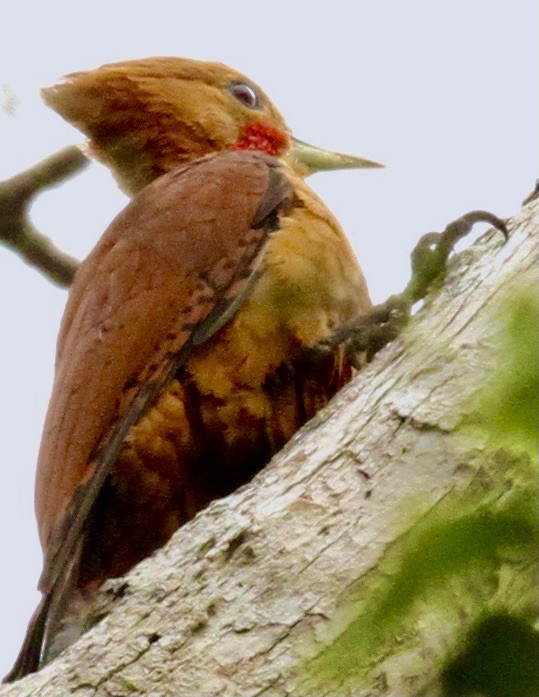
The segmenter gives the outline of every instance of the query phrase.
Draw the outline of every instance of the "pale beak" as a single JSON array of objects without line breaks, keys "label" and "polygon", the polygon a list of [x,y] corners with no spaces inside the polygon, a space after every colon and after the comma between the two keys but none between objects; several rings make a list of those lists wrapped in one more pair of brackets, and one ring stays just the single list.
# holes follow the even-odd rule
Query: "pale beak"
[{"label": "pale beak", "polygon": [[299,170],[303,177],[319,171],[344,169],[367,168],[383,168],[384,165],[374,161],[350,155],[327,150],[308,144],[291,136],[291,145],[287,153],[288,158],[292,160],[291,164],[293,168]]}]

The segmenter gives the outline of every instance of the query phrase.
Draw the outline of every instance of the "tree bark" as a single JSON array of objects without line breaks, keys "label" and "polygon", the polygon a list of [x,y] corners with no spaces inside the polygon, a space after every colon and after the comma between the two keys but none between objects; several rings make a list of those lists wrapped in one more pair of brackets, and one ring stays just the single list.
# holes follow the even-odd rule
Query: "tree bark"
[{"label": "tree bark", "polygon": [[[72,647],[39,673],[0,689],[0,696],[121,695],[277,695],[324,694],[305,670],[306,663],[344,630],[358,605],[373,594],[388,573],[392,551],[405,534],[452,496],[479,486],[487,497],[519,485],[486,448],[484,434],[459,430],[473,397],[492,367],[496,337],[495,310],[516,285],[537,280],[539,203],[533,199],[509,224],[510,241],[491,231],[451,261],[447,276],[401,336],[382,351],[322,412],[306,425],[253,481],[227,498],[214,502],[175,534],[170,543],[123,578],[106,584],[96,613],[104,617]],[[354,676],[343,676],[339,694],[402,695],[434,694],[434,667],[465,627],[502,592],[500,579],[476,583],[473,602],[457,594],[443,616],[419,615],[412,629],[393,639],[392,646]],[[508,560],[504,572],[506,587],[532,573],[516,560]]]}]

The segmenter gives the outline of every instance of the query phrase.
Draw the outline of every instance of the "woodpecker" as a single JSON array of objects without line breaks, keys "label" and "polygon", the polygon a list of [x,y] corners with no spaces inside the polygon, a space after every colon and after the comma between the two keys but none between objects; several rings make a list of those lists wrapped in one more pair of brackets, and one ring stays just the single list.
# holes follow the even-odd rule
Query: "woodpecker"
[{"label": "woodpecker", "polygon": [[39,585],[43,598],[29,625],[26,640],[8,681],[36,670],[80,634],[86,607],[104,580],[121,575],[165,543],[175,530],[213,500],[245,483],[351,378],[354,368],[344,348],[316,351],[341,326],[360,317],[372,307],[365,279],[347,238],[331,212],[304,182],[305,176],[320,170],[381,167],[377,162],[323,150],[297,140],[265,93],[247,77],[221,64],[161,56],[117,63],[73,74],[42,92],[46,103],[88,137],[88,153],[109,167],[120,186],[133,199],[111,224],[75,274],[59,333],[54,384],[43,432],[36,477],[36,514],[45,563]]}]

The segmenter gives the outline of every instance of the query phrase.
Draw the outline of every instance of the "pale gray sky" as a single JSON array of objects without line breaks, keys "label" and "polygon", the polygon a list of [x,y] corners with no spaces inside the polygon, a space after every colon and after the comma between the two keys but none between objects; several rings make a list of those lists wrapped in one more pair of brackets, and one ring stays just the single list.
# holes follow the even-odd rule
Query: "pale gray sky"
[{"label": "pale gray sky", "polygon": [[[13,116],[0,112],[0,180],[81,137],[42,104],[37,91],[66,73],[122,59],[153,55],[176,55],[226,62],[262,84],[300,139],[387,163],[387,170],[319,174],[310,181],[347,230],[365,272],[375,301],[401,289],[408,275],[408,254],[421,233],[443,228],[448,221],[473,208],[486,208],[503,217],[515,214],[537,178],[539,110],[537,37],[539,7],[535,0],[406,0],[287,1],[217,0],[135,2],[94,0],[90,3],[18,1],[2,9],[0,37],[0,101],[6,84],[20,102]],[[35,589],[42,563],[33,514],[33,476],[42,423],[51,385],[55,338],[66,295],[0,247],[1,349],[0,431],[3,445],[0,466],[0,544],[4,571],[0,577],[0,676],[9,669],[38,596]],[[37,201],[32,213],[37,226],[63,248],[82,258],[125,201],[105,169],[95,164],[88,172]]]}]

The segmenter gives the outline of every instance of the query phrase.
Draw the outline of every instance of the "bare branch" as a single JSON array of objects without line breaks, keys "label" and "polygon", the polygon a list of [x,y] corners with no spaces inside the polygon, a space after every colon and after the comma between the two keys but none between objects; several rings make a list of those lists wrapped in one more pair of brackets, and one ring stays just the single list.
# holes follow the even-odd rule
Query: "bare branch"
[{"label": "bare branch", "polygon": [[29,219],[28,211],[32,200],[41,192],[56,185],[80,171],[86,166],[88,160],[76,146],[70,146],[56,153],[28,169],[0,183],[0,242],[17,253],[30,265],[36,268],[54,283],[63,286],[70,285],[79,261],[58,249],[50,240],[36,229]]}]

